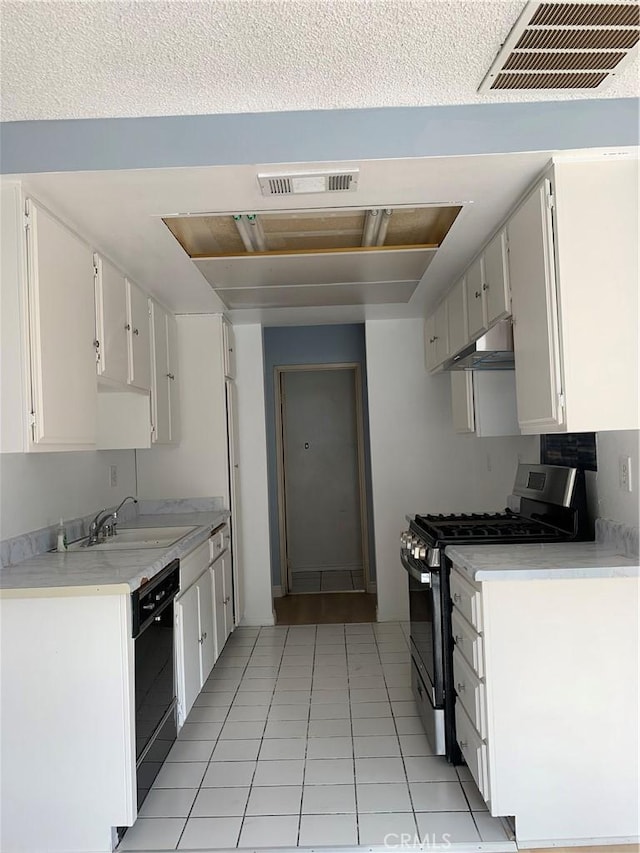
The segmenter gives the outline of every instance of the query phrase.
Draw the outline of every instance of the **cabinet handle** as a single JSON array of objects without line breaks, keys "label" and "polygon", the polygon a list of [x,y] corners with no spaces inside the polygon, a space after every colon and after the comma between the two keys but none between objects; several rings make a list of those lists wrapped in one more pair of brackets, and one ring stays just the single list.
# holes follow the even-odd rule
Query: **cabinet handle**
[{"label": "cabinet handle", "polygon": [[481,297],[481,293],[480,291],[476,291],[475,294],[475,298],[479,298]]},{"label": "cabinet handle", "polygon": [[233,348],[231,346],[229,349],[230,354],[231,353],[233,352]]},{"label": "cabinet handle", "polygon": [[202,646],[204,638],[205,637],[201,636],[198,641]]},{"label": "cabinet handle", "polygon": [[454,642],[459,645],[463,643],[463,639],[464,639],[462,635],[455,635],[454,638]]},{"label": "cabinet handle", "polygon": [[98,350],[100,346],[100,343],[97,339],[93,341],[93,345],[96,350]]},{"label": "cabinet handle", "polygon": [[173,380],[175,379],[175,375],[171,373],[167,373],[166,376],[168,378],[171,380]]},{"label": "cabinet handle", "polygon": [[136,328],[133,329],[133,334],[137,336],[138,334],[139,336],[139,330]]},{"label": "cabinet handle", "polygon": [[489,285],[487,283],[483,283],[482,289],[484,290],[482,291],[487,291],[489,289]]},{"label": "cabinet handle", "polygon": [[465,750],[468,746],[468,742],[466,741],[459,741],[459,745],[462,750]]},{"label": "cabinet handle", "polygon": [[453,595],[453,598],[454,602],[460,602],[461,600],[461,596],[459,593],[455,592]]},{"label": "cabinet handle", "polygon": [[124,329],[125,331],[129,331],[131,330],[131,326],[128,322],[127,324],[125,324]]},{"label": "cabinet handle", "polygon": [[456,686],[457,691],[459,694],[465,691],[466,688],[464,682],[458,682]]}]

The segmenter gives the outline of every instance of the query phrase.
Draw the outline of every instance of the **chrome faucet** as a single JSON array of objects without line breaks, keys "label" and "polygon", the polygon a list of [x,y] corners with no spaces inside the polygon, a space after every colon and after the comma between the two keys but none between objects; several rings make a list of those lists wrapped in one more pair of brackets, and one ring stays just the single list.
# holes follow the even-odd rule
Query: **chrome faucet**
[{"label": "chrome faucet", "polygon": [[[107,536],[111,536],[116,535],[116,527],[118,520],[118,513],[124,504],[129,500],[137,504],[137,499],[132,496],[126,496],[118,506],[114,512],[108,511],[104,508],[97,513],[90,525],[87,546],[89,547],[97,544]],[[104,529],[103,537],[99,536]]]}]

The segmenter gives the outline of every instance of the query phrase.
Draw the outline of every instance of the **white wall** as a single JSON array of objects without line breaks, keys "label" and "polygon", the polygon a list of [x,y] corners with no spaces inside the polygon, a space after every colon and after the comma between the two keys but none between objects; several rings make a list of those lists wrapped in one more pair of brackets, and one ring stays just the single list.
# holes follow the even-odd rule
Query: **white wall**
[{"label": "white wall", "polygon": [[236,345],[237,367],[236,382],[237,390],[239,446],[238,456],[240,489],[240,564],[243,575],[244,613],[243,625],[270,625],[275,621],[272,607],[270,566],[266,430],[264,388],[262,327],[258,325],[234,326]]},{"label": "white wall", "polygon": [[220,315],[177,315],[178,372],[181,422],[181,440],[178,446],[158,446],[137,452],[139,496],[149,499],[203,497],[222,497],[228,507],[228,483],[225,396],[222,360],[222,328]]},{"label": "white wall", "polygon": [[[57,523],[61,517],[65,520],[81,517],[117,504],[128,494],[136,495],[135,458],[134,451],[100,451],[96,452],[75,452],[24,454],[1,454],[0,459],[0,539],[7,539]],[[117,487],[110,487],[109,465],[117,465]]]},{"label": "white wall", "polygon": [[[640,513],[639,506],[640,483],[639,479],[640,431],[634,430],[601,432],[597,433],[597,463],[598,469],[596,477],[596,513],[598,517],[606,518],[629,525],[638,526]],[[619,487],[619,460],[620,456],[631,457],[631,479],[632,493],[626,492]]]},{"label": "white wall", "polygon": [[423,324],[422,320],[392,320],[366,322],[367,363],[374,517],[377,569],[378,617],[380,621],[408,618],[407,582],[399,558],[399,535],[407,526],[405,516],[423,512],[451,512],[504,510],[507,495],[511,493],[519,455],[523,461],[538,462],[540,442],[536,436],[479,439],[474,436],[454,434],[452,426],[449,373],[430,377],[424,367]]}]

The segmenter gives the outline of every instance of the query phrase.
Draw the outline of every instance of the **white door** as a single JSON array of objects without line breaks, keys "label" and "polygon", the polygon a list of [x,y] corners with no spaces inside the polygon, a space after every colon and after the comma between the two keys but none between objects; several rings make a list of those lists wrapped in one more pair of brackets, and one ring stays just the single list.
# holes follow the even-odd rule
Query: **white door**
[{"label": "white door", "polygon": [[179,703],[184,721],[202,687],[200,657],[200,633],[198,588],[194,585],[187,590],[175,603],[177,619],[177,648]]},{"label": "white door", "polygon": [[222,564],[223,576],[224,607],[225,627],[225,641],[234,629],[233,606],[232,560],[230,552],[227,550],[219,560]]},{"label": "white door", "polygon": [[487,246],[484,253],[484,265],[485,281],[482,285],[485,289],[486,300],[487,322],[488,326],[497,321],[507,317],[511,313],[507,245],[507,231],[503,228]]},{"label": "white door", "polygon": [[153,439],[154,443],[167,443],[171,441],[170,405],[169,395],[168,358],[167,320],[166,313],[159,304],[152,300],[150,301],[151,311],[152,343],[153,367],[152,399]]},{"label": "white door", "polygon": [[230,521],[233,574],[233,603],[236,625],[241,621],[243,612],[243,594],[239,555],[240,523],[239,519],[240,495],[239,459],[238,455],[239,441],[238,430],[236,386],[232,381],[226,381],[225,386],[227,413],[228,453],[229,465],[230,503],[231,517]]},{"label": "white door", "polygon": [[548,203],[549,181],[544,180],[510,219],[508,224],[509,246],[509,272],[511,285],[514,332],[514,350],[518,419],[521,426],[550,427],[562,424],[563,410],[559,405],[560,384],[553,228]]},{"label": "white door", "polygon": [[227,635],[226,630],[225,607],[224,574],[224,565],[220,556],[211,566],[210,571],[212,580],[213,590],[214,623],[216,640],[215,645],[215,652],[217,658],[220,655],[224,647]]},{"label": "white door", "polygon": [[149,304],[148,297],[134,284],[127,279],[128,306],[129,340],[130,344],[129,355],[129,383],[141,389],[149,390],[151,386],[151,362]]},{"label": "white door", "polygon": [[467,302],[468,330],[469,338],[473,340],[486,330],[487,326],[485,300],[483,297],[483,272],[482,259],[480,256],[471,266],[468,270],[466,276]]},{"label": "white door", "polygon": [[129,327],[127,315],[127,290],[125,277],[110,263],[98,255],[95,255],[96,281],[96,320],[98,348],[98,374],[103,377],[126,385],[128,378],[128,335]]},{"label": "white door", "polygon": [[363,525],[360,486],[355,369],[288,370],[281,374],[286,539],[289,585],[292,589],[292,574],[301,581],[303,573],[332,572],[331,589],[352,589],[352,573],[362,576],[364,571],[363,552]]},{"label": "white door", "polygon": [[458,352],[465,347],[468,342],[466,304],[466,298],[465,279],[461,278],[454,286],[447,298],[448,309],[449,350],[452,355]]},{"label": "white door", "polygon": [[225,377],[229,379],[236,379],[236,373],[235,337],[232,325],[227,321],[223,319],[223,335],[224,357],[224,363]]},{"label": "white door", "polygon": [[29,217],[28,234],[28,272],[33,426],[32,437],[34,444],[71,450],[96,444],[97,399],[95,329],[94,270],[93,253],[88,246],[41,207],[29,199],[27,207]]},{"label": "white door", "polygon": [[178,365],[177,338],[177,325],[175,316],[166,314],[167,338],[167,378],[169,406],[169,428],[170,442],[175,443],[179,442],[181,432]]},{"label": "white door", "polygon": [[199,611],[199,621],[200,635],[199,639],[200,651],[200,671],[201,685],[206,681],[214,665],[216,654],[216,642],[213,605],[213,588],[211,572],[206,571],[195,585],[198,591]]}]

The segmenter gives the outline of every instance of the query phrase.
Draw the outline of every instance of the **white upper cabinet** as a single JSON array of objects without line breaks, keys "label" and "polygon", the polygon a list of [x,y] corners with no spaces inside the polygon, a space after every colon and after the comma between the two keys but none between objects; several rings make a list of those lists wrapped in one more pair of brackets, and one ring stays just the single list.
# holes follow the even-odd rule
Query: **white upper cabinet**
[{"label": "white upper cabinet", "polygon": [[484,268],[483,297],[486,304],[486,311],[487,323],[489,327],[496,322],[509,316],[511,312],[508,261],[507,231],[503,228],[491,241],[487,246],[483,254]]},{"label": "white upper cabinet", "polygon": [[482,255],[475,260],[466,273],[466,284],[468,327],[468,336],[470,340],[474,340],[487,330],[487,319],[486,300],[483,296],[484,274],[484,261]]},{"label": "white upper cabinet", "polygon": [[425,322],[425,343],[426,365],[428,370],[432,370],[443,364],[447,359],[450,353],[449,344],[448,311],[447,301],[445,299]]},{"label": "white upper cabinet", "polygon": [[479,437],[520,435],[517,416],[515,385],[515,370],[452,370],[451,375],[452,418],[454,431],[458,433],[473,433]]},{"label": "white upper cabinet", "polygon": [[94,447],[96,440],[96,355],[93,252],[91,248],[38,204],[27,199],[27,241],[28,307],[31,374],[31,421],[30,450],[70,450]]},{"label": "white upper cabinet", "polygon": [[96,254],[94,257],[95,273],[96,339],[98,343],[97,368],[98,376],[125,385],[129,377],[129,349],[128,333],[129,327],[127,309],[127,286],[125,277],[108,261]]},{"label": "white upper cabinet", "polygon": [[464,277],[455,284],[447,297],[448,309],[447,307],[448,317],[449,350],[452,355],[458,352],[468,344],[469,340],[468,333],[466,281]]},{"label": "white upper cabinet", "polygon": [[175,317],[169,314],[155,300],[149,300],[151,315],[152,343],[152,439],[154,444],[165,444],[176,443],[180,440],[179,391],[177,357],[177,338]]},{"label": "white upper cabinet", "polygon": [[151,386],[151,357],[150,334],[149,307],[147,295],[127,278],[127,320],[129,340],[129,384],[143,390],[149,390]]},{"label": "white upper cabinet", "polygon": [[451,386],[452,419],[454,431],[458,433],[473,433],[475,429],[475,419],[473,393],[473,372],[466,370],[455,370],[450,372]]},{"label": "white upper cabinet", "polygon": [[639,429],[640,425],[638,354],[638,162],[630,158],[606,161],[557,163],[532,191],[508,222],[510,275],[514,324],[514,344],[518,415],[522,431],[528,433]]},{"label": "white upper cabinet", "polygon": [[223,328],[224,366],[225,377],[229,379],[235,379],[236,375],[235,337],[232,325],[224,318],[222,322]]}]

